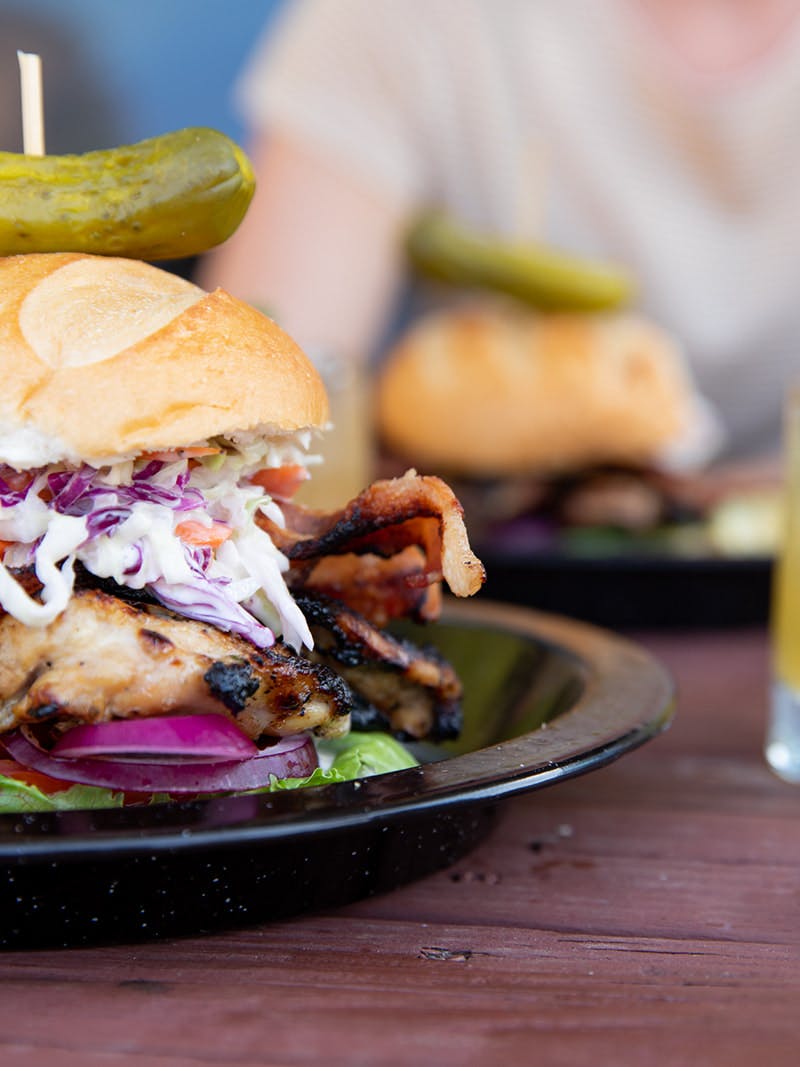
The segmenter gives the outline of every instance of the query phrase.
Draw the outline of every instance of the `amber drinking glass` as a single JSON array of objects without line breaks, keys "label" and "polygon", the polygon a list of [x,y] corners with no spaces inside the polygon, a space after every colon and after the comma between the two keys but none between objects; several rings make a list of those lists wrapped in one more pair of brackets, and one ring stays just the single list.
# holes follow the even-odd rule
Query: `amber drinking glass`
[{"label": "amber drinking glass", "polygon": [[800,783],[800,390],[795,390],[789,395],[785,417],[784,441],[785,458],[782,527],[782,537],[775,568],[772,603],[772,688],[765,747],[766,760],[778,775],[788,781]]}]

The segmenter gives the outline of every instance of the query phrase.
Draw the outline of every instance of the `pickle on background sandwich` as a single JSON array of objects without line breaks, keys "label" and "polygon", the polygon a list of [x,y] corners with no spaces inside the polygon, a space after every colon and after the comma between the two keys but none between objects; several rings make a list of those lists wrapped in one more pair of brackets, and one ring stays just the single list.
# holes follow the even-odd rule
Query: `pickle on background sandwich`
[{"label": "pickle on background sandwich", "polygon": [[[54,253],[0,258],[0,486],[0,738],[7,757],[0,762],[0,809],[97,805],[136,796],[220,793],[270,787],[278,780],[331,781],[320,769],[311,735],[335,739],[358,768],[392,769],[408,758],[385,738],[447,737],[457,729],[461,690],[452,668],[432,653],[421,651],[382,630],[395,617],[434,620],[439,610],[442,578],[458,596],[476,592],[484,570],[469,548],[460,506],[445,482],[413,473],[375,483],[336,512],[309,511],[290,499],[313,461],[313,437],[328,421],[327,396],[317,373],[299,348],[270,319],[221,290],[211,293],[137,260]],[[379,727],[383,754],[365,755],[371,743],[361,729]]]}]

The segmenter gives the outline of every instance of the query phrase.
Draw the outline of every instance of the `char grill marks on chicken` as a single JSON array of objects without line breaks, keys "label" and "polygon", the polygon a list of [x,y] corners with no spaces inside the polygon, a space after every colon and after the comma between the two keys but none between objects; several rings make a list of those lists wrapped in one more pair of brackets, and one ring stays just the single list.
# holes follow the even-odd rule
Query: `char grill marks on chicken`
[{"label": "char grill marks on chicken", "polygon": [[335,669],[360,699],[353,708],[353,723],[356,728],[388,728],[398,736],[413,739],[431,738],[441,740],[458,736],[461,724],[461,684],[452,666],[433,650],[421,647],[377,629],[358,613],[335,601],[300,595],[298,602],[308,621],[315,641],[314,659]]},{"label": "char grill marks on chicken", "polygon": [[[155,605],[129,602],[97,588],[78,588],[61,616],[45,627],[28,627],[9,614],[0,614],[0,732],[33,722],[100,722],[118,718],[143,717],[187,711],[220,713],[232,718],[249,737],[281,736],[308,730],[333,736],[347,731],[352,696],[343,680],[329,669],[298,656],[280,642],[268,650],[257,650],[245,639],[181,617]],[[36,592],[36,580],[27,574],[24,580],[30,593]]]}]

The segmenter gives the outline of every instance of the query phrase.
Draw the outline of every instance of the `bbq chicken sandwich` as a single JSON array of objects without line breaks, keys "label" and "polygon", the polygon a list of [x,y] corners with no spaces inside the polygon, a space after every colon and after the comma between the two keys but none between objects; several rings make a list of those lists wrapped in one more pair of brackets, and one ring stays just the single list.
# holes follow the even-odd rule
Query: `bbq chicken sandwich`
[{"label": "bbq chicken sandwich", "polygon": [[436,619],[443,578],[456,595],[472,595],[483,583],[483,567],[470,550],[459,503],[442,480],[413,473],[375,483],[336,513],[309,511],[291,500],[308,471],[315,435],[329,418],[325,390],[312,364],[273,321],[221,290],[209,294],[180,278],[134,260],[56,253],[0,259],[0,737],[5,749],[0,776],[105,787],[129,794],[191,794],[260,788],[277,779],[309,776],[317,765],[311,735],[334,738],[375,727],[404,738],[444,738],[457,731],[461,691],[453,669],[436,655],[391,636],[383,627],[395,618]]},{"label": "bbq chicken sandwich", "polygon": [[472,533],[524,515],[535,515],[565,527],[610,525],[636,531],[656,527],[681,506],[681,484],[674,472],[711,456],[717,443],[717,427],[697,394],[679,347],[667,332],[645,317],[628,312],[591,313],[537,313],[510,300],[475,300],[429,313],[412,324],[386,357],[376,396],[377,425],[386,450],[399,462],[429,465],[448,478],[464,504]]}]

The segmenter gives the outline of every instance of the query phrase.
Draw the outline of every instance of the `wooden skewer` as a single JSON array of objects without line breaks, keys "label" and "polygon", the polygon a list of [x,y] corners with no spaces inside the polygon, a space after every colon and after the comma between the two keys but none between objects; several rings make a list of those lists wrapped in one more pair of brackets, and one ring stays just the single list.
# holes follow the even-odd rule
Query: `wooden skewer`
[{"label": "wooden skewer", "polygon": [[41,57],[37,54],[18,50],[17,54],[20,68],[20,74],[24,154],[29,155],[41,156],[45,154],[44,120]]}]

